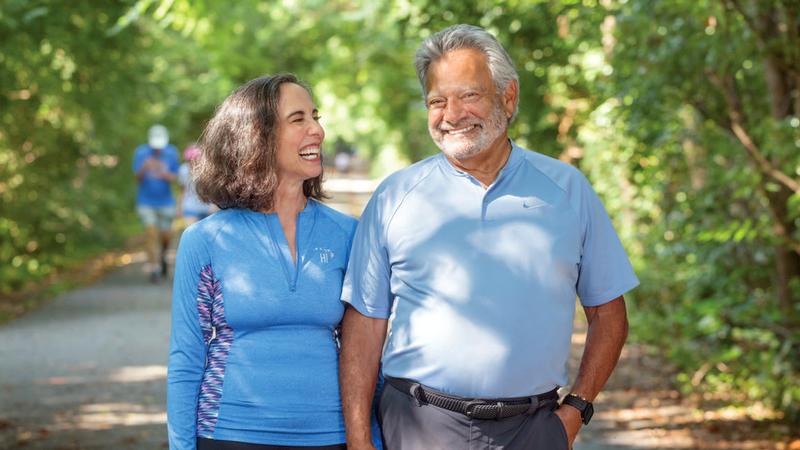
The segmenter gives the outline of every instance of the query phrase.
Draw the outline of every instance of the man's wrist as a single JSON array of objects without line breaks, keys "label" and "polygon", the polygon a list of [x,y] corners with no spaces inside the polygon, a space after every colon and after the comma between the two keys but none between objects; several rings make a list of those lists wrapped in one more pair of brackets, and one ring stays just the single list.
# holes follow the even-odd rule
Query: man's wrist
[{"label": "man's wrist", "polygon": [[574,393],[569,393],[562,401],[562,406],[565,405],[572,408],[576,411],[580,413],[581,421],[584,425],[588,425],[594,413],[593,404],[588,400]]}]

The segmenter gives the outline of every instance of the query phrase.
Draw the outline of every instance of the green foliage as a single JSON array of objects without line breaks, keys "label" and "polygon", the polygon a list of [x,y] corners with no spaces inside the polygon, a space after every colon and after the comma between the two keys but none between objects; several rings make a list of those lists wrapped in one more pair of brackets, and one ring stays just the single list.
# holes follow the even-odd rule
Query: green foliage
[{"label": "green foliage", "polygon": [[74,260],[121,243],[131,230],[126,225],[133,221],[133,179],[130,169],[133,147],[144,138],[148,125],[160,120],[173,129],[174,142],[181,142],[188,120],[182,108],[193,103],[181,99],[201,97],[204,91],[194,81],[199,66],[181,61],[178,55],[193,46],[146,20],[110,33],[117,18],[124,16],[131,6],[117,3],[99,7],[93,1],[71,2],[68,8],[47,2],[7,2],[0,14],[0,87],[0,198],[3,207],[0,222],[0,294],[16,290],[29,281],[39,279]]},{"label": "green foliage", "polygon": [[196,139],[218,103],[237,85],[266,73],[293,71],[313,86],[330,143],[341,137],[372,161],[378,172],[437,153],[427,133],[426,114],[411,60],[421,39],[448,25],[473,22],[490,30],[506,45],[520,73],[520,111],[510,133],[520,144],[580,165],[602,196],[634,260],[643,285],[630,296],[634,337],[657,345],[680,369],[685,389],[731,390],[741,399],[763,401],[798,418],[800,363],[800,194],[792,185],[800,176],[800,76],[800,29],[796,2],[723,0],[626,1],[622,0],[386,1],[365,2],[306,0],[280,2],[238,1],[143,0],[100,4],[86,0],[68,3],[5,0],[0,15],[0,293],[10,292],[94,251],[118,244],[134,224],[131,155],[152,122],[166,123],[179,147]]},{"label": "green foliage", "polygon": [[[739,8],[741,2],[668,2],[646,1],[619,5],[615,12],[618,40],[613,53],[613,74],[605,80],[605,101],[582,131],[588,154],[583,163],[594,176],[596,186],[611,200],[609,207],[623,218],[625,241],[635,243],[632,248],[642,280],[633,312],[633,335],[657,345],[682,371],[680,378],[687,390],[725,391],[746,402],[759,401],[784,410],[789,418],[800,419],[800,390],[796,384],[800,374],[800,280],[797,193],[762,167],[751,152],[758,152],[789,179],[798,179],[800,137],[797,105],[776,113],[770,76],[781,76],[780,71],[772,71],[765,60],[797,50],[797,33],[791,42],[754,28],[759,15],[768,15],[796,27],[797,12],[781,2],[759,2],[755,9]],[[752,141],[751,150],[736,129],[737,123]],[[800,84],[789,85],[787,95],[798,96]]]}]

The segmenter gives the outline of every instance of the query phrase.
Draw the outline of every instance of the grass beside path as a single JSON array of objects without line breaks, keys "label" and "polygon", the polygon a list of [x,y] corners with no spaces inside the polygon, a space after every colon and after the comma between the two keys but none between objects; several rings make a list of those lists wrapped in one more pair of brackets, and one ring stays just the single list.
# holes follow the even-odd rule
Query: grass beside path
[{"label": "grass beside path", "polygon": [[16,318],[41,306],[61,294],[93,283],[112,269],[129,264],[133,261],[135,250],[142,248],[145,237],[141,234],[135,234],[127,239],[124,245],[119,249],[101,250],[74,262],[71,266],[60,270],[43,279],[32,282],[20,290],[0,296],[0,325]]}]

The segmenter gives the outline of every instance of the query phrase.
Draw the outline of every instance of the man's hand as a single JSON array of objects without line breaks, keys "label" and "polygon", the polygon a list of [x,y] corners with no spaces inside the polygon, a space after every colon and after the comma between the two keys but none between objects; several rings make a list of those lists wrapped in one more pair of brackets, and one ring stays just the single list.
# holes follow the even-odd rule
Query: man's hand
[{"label": "man's hand", "polygon": [[[590,401],[596,397],[611,374],[618,360],[628,332],[627,316],[624,297],[620,296],[602,305],[594,307],[584,307],[588,324],[587,336],[583,354],[576,380],[571,392]],[[582,425],[580,411],[568,405],[563,405],[555,412],[564,425],[569,439],[570,447]]]},{"label": "man's hand", "polygon": [[166,181],[171,182],[177,179],[177,175],[169,171],[166,164],[162,161],[153,157],[149,157],[143,164],[143,170],[149,172],[152,177],[161,179]]},{"label": "man's hand", "polygon": [[146,159],[143,163],[142,168],[145,170],[156,172],[163,170],[163,163],[159,160],[155,158],[151,157]]},{"label": "man's hand", "polygon": [[556,410],[555,413],[562,423],[566,431],[568,439],[569,448],[572,448],[575,439],[582,425],[582,422],[580,412],[576,409],[568,405],[563,405]]}]

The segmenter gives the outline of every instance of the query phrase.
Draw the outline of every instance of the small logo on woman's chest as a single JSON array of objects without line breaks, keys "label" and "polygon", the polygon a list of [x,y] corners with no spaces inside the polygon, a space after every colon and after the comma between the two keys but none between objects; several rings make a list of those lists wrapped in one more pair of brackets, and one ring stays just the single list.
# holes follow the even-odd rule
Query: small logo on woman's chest
[{"label": "small logo on woman's chest", "polygon": [[320,263],[325,264],[332,260],[335,256],[335,253],[331,250],[325,247],[316,247],[314,251],[318,252],[319,256]]}]

